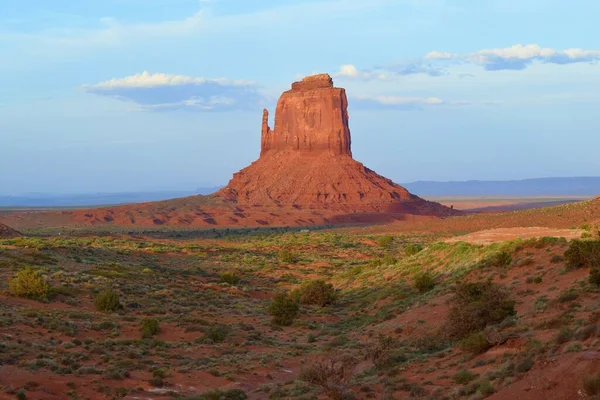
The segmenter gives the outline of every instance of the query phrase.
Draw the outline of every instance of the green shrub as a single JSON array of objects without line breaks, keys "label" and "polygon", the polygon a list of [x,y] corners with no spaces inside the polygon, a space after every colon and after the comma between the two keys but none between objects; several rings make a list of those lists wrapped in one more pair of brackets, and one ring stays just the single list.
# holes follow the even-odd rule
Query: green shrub
[{"label": "green shrub", "polygon": [[384,248],[389,247],[392,243],[394,239],[391,235],[386,235],[377,238],[377,245]]},{"label": "green shrub", "polygon": [[297,257],[291,252],[288,250],[284,249],[279,252],[279,258],[282,263],[289,264],[295,264],[297,261]]},{"label": "green shrub", "polygon": [[532,368],[534,363],[532,359],[528,357],[519,362],[515,367],[515,370],[520,373],[523,373],[528,371]]},{"label": "green shrub", "polygon": [[564,261],[564,257],[563,257],[559,255],[553,255],[550,260],[551,263],[556,264],[560,263]]},{"label": "green shrub", "polygon": [[321,307],[331,304],[336,300],[336,294],[333,285],[329,284],[322,280],[316,280],[312,281],[306,281],[297,289],[292,293],[293,297],[298,300],[298,302],[302,304],[317,305]]},{"label": "green shrub", "polygon": [[115,312],[121,309],[119,294],[111,290],[107,290],[100,293],[95,297],[94,302],[94,306],[97,311],[110,312]]},{"label": "green shrub", "polygon": [[382,265],[393,265],[397,263],[397,259],[392,255],[388,253],[389,254],[385,254],[381,260]]},{"label": "green shrub", "polygon": [[410,256],[415,255],[423,250],[423,248],[424,248],[422,244],[409,244],[404,247],[404,251],[406,256]]},{"label": "green shrub", "polygon": [[209,339],[215,343],[220,343],[224,342],[231,331],[231,327],[224,325],[214,325],[204,329],[205,334],[205,338]]},{"label": "green shrub", "polygon": [[493,266],[501,267],[505,267],[511,264],[512,260],[511,254],[506,251],[501,251],[501,252],[494,254],[491,258],[491,262]]},{"label": "green shrub", "polygon": [[160,329],[158,320],[154,318],[144,318],[141,322],[141,332],[142,338],[149,338],[159,333]]},{"label": "green shrub", "polygon": [[600,269],[598,268],[594,268],[590,269],[589,283],[594,286],[599,287],[600,287]]},{"label": "green shrub", "polygon": [[555,338],[555,342],[558,344],[563,344],[571,340],[572,336],[573,336],[573,332],[570,328],[566,327],[564,327],[560,329],[560,331],[556,334]]},{"label": "green shrub", "polygon": [[460,345],[461,349],[466,352],[476,355],[481,354],[487,351],[491,346],[486,336],[483,332],[479,332],[475,333],[471,333],[461,340]]},{"label": "green shrub", "polygon": [[594,375],[584,377],[582,384],[583,388],[587,395],[592,396],[600,396],[600,371]]},{"label": "green shrub", "polygon": [[600,240],[579,240],[575,239],[572,240],[569,248],[565,251],[564,256],[567,268],[572,269],[587,267],[595,268],[600,267]]},{"label": "green shrub", "polygon": [[40,274],[39,272],[30,267],[27,267],[16,273],[16,274],[13,278],[9,280],[9,293],[14,296],[21,297],[25,297],[40,300],[47,300],[50,292],[50,287]]},{"label": "green shrub", "polygon": [[465,369],[463,369],[458,372],[452,376],[452,380],[453,379],[455,383],[464,385],[467,384],[477,378],[478,375],[471,372]]},{"label": "green shrub", "polygon": [[560,294],[557,298],[557,302],[564,303],[569,302],[577,299],[578,295],[576,291],[571,289],[569,289]]},{"label": "green shrub", "polygon": [[421,293],[427,292],[431,290],[435,287],[435,280],[433,276],[430,272],[420,272],[415,276],[414,281],[414,285],[417,290]]},{"label": "green shrub", "polygon": [[515,302],[510,297],[506,289],[500,285],[492,283],[490,280],[485,282],[463,283],[457,285],[454,291],[455,293],[451,301],[451,307],[447,318],[446,327],[448,334],[452,337],[461,339],[470,333],[482,331],[486,326],[499,323],[509,316],[515,315]]},{"label": "green shrub", "polygon": [[241,280],[241,278],[234,272],[227,272],[220,275],[220,282],[223,283],[227,283],[231,285],[237,285]]},{"label": "green shrub", "polygon": [[299,313],[299,306],[296,300],[287,294],[279,293],[274,298],[270,305],[269,310],[274,324],[286,326],[291,325]]}]

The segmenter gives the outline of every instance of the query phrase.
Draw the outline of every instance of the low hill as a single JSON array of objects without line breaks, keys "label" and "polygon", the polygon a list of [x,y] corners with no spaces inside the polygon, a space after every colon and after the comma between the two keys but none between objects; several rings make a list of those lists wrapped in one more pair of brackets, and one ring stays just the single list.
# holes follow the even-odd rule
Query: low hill
[{"label": "low hill", "polygon": [[0,238],[7,238],[14,237],[22,235],[21,234],[15,230],[5,225],[1,224],[0,225]]}]

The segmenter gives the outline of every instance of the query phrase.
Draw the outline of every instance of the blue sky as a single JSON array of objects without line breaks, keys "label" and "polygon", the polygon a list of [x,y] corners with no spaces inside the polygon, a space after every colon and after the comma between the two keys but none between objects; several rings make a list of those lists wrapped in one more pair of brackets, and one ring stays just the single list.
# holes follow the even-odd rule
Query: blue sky
[{"label": "blue sky", "polygon": [[225,184],[233,173],[258,158],[262,107],[273,111],[277,96],[299,77],[314,73],[329,72],[337,85],[348,90],[354,158],[398,182],[422,180],[514,179],[553,176],[600,176],[597,150],[600,145],[600,94],[600,28],[597,22],[600,4],[592,0],[241,0],[52,0],[3,0],[0,27],[0,194],[39,192],[61,193],[188,189]]}]

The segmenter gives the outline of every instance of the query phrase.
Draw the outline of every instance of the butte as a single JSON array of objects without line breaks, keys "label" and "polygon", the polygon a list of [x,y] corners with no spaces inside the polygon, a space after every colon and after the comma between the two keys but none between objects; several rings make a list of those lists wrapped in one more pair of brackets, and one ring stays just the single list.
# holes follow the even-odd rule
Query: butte
[{"label": "butte", "polygon": [[335,88],[331,78],[327,73],[308,77],[292,84],[291,89],[283,93],[277,103],[274,128],[270,129],[268,110],[263,111],[260,158],[249,166],[236,173],[226,187],[209,196],[195,196],[164,201],[57,213],[32,213],[8,216],[3,220],[17,227],[46,226],[131,225],[152,226],[156,225],[229,227],[242,226],[297,226],[385,222],[405,219],[409,216],[445,217],[462,214],[435,202],[430,202],[410,193],[403,187],[369,169],[352,157],[347,98],[344,88]]}]

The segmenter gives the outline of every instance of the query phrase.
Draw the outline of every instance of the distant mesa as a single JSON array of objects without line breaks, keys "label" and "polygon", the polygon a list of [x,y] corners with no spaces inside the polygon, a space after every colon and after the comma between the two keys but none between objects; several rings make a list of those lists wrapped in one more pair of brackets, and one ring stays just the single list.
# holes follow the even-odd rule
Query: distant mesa
[{"label": "distant mesa", "polygon": [[461,212],[417,197],[401,186],[367,168],[352,158],[348,105],[345,89],[334,87],[332,78],[327,73],[308,77],[292,84],[291,89],[282,94],[277,104],[273,130],[269,124],[269,112],[264,110],[262,120],[260,158],[249,166],[236,173],[226,187],[209,196],[195,196],[165,201],[87,210],[64,211],[45,218],[49,213],[23,213],[14,219],[22,225],[49,223],[54,226],[124,225],[152,226],[159,225],[202,226],[214,227],[223,226],[301,226],[329,224],[386,222],[412,215],[432,217],[445,217],[462,214]]}]

